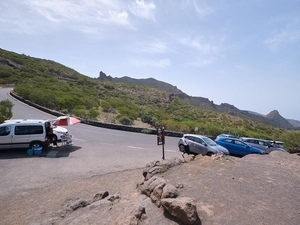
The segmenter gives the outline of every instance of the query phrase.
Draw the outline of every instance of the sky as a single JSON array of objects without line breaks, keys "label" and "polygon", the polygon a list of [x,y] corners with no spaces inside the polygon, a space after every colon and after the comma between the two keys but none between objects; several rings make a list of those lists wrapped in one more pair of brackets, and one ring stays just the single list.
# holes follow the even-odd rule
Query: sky
[{"label": "sky", "polygon": [[113,77],[127,76],[138,79],[153,78],[173,85],[190,96],[207,98],[216,104],[229,103],[242,110],[249,110],[266,115],[273,110],[277,110],[284,118],[300,120],[300,27],[300,0],[156,0],[0,0],[0,48],[33,57],[52,60],[71,68],[87,76],[97,78],[101,71]]}]

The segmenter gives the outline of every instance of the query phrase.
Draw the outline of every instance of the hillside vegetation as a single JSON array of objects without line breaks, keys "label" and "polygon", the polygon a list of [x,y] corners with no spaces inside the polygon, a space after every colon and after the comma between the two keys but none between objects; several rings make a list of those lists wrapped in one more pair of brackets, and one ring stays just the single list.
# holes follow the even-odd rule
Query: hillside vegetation
[{"label": "hillside vegetation", "polygon": [[[239,136],[255,137],[265,139],[273,139],[280,140],[285,142],[285,146],[290,152],[297,151],[300,147],[300,135],[299,131],[291,131],[256,122],[250,119],[212,110],[204,109],[189,102],[177,96],[170,92],[160,90],[149,86],[143,85],[120,82],[112,82],[109,80],[101,80],[87,77],[71,69],[53,61],[26,56],[0,49],[0,84],[13,84],[15,93],[24,98],[40,105],[68,114],[80,117],[80,118],[105,122],[128,125],[135,125],[140,121],[154,128],[164,126],[166,130],[175,131],[185,133],[198,133],[210,136],[216,136],[221,133],[230,133]],[[194,128],[198,128],[196,132]]]}]

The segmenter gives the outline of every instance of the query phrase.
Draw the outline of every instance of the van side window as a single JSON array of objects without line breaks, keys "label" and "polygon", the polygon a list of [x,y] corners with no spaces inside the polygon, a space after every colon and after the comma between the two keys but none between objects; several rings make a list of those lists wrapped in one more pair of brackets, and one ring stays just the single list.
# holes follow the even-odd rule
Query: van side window
[{"label": "van side window", "polygon": [[0,127],[0,136],[6,136],[10,134],[11,130],[11,126],[3,126],[5,127]]},{"label": "van side window", "polygon": [[41,125],[38,125],[34,126],[30,126],[30,134],[43,134],[43,126]]},{"label": "van side window", "polygon": [[16,126],[15,129],[15,135],[22,135],[39,134],[43,134],[43,126],[41,125],[34,125],[32,126]]},{"label": "van side window", "polygon": [[29,133],[29,126],[15,126],[15,135],[28,135]]}]

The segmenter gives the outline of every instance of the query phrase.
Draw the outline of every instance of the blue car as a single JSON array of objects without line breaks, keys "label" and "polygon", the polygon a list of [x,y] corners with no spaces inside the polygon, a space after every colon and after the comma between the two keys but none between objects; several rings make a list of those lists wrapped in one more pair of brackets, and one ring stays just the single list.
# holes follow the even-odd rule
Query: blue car
[{"label": "blue car", "polygon": [[257,148],[253,147],[252,147],[246,143],[238,139],[234,138],[224,137],[220,137],[216,143],[224,147],[229,151],[230,155],[240,156],[242,157],[249,154],[266,154],[265,152]]}]

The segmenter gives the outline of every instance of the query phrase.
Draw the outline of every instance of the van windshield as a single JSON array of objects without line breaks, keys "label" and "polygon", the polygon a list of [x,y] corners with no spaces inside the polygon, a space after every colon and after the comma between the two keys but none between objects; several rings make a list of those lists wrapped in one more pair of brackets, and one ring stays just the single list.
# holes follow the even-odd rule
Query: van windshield
[{"label": "van windshield", "polygon": [[0,127],[0,136],[5,136],[9,135],[11,130],[11,126],[2,126],[4,127]]}]

